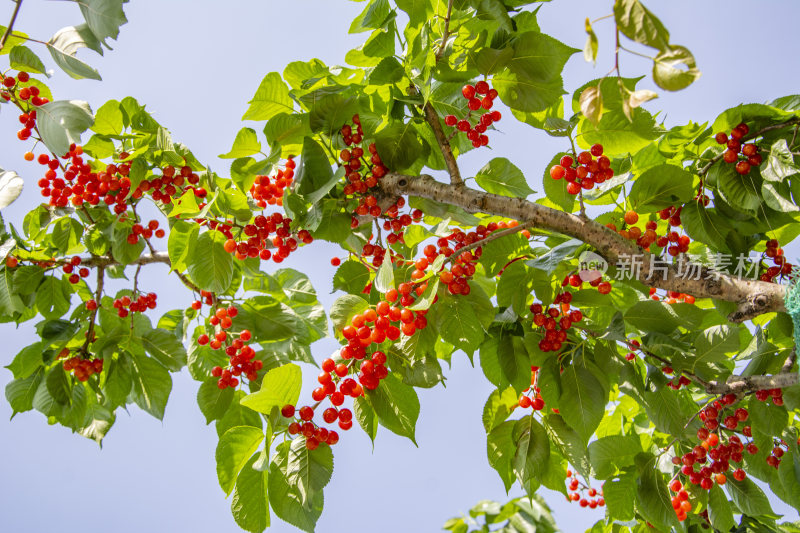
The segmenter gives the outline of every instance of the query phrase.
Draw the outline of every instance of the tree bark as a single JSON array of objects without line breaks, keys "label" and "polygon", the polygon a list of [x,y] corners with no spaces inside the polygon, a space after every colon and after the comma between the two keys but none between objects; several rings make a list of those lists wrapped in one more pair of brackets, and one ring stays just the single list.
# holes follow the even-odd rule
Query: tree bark
[{"label": "tree bark", "polygon": [[724,273],[713,271],[707,267],[701,267],[697,279],[680,275],[678,263],[669,262],[645,252],[632,241],[627,240],[608,228],[594,221],[528,201],[522,198],[511,198],[472,189],[462,185],[456,186],[439,182],[428,175],[411,176],[389,173],[378,182],[383,194],[397,196],[406,195],[429,199],[460,207],[471,213],[479,212],[514,219],[524,223],[532,223],[533,227],[563,234],[580,240],[591,246],[611,265],[627,257],[642,258],[637,278],[646,285],[671,291],[689,294],[697,298],[713,298],[736,303],[738,308],[727,317],[734,322],[742,322],[764,313],[785,311],[784,303],[785,287],[778,284],[738,278]]}]

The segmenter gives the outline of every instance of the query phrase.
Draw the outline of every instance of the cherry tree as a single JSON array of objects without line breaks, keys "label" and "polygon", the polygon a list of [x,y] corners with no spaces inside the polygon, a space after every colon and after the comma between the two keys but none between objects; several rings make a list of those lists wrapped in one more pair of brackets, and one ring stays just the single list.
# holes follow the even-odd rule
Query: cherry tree
[{"label": "cherry tree", "polygon": [[[0,210],[14,202],[25,185],[42,193],[20,226],[1,224],[0,320],[18,323],[35,320],[39,339],[11,359],[5,397],[15,413],[33,410],[99,444],[112,428],[117,410],[132,403],[161,420],[172,388],[171,374],[186,369],[199,384],[198,408],[218,432],[217,477],[239,527],[257,533],[269,527],[273,515],[309,532],[323,515],[323,490],[332,477],[334,449],[347,444],[355,425],[374,441],[379,426],[413,441],[421,406],[415,389],[439,385],[455,352],[467,353],[494,388],[483,409],[488,461],[508,490],[518,484],[529,497],[475,507],[472,515],[510,531],[556,530],[538,488],[557,490],[577,506],[606,510],[592,531],[797,531],[797,526],[778,523],[766,492],[800,510],[800,439],[795,413],[800,406],[793,317],[800,326],[800,294],[792,282],[794,267],[782,248],[797,237],[800,96],[789,95],[765,104],[744,104],[685,125],[667,127],[651,109],[658,94],[619,74],[629,42],[651,52],[653,82],[663,91],[684,90],[700,75],[693,56],[639,0],[615,0],[606,18],[586,22],[585,59],[594,61],[601,49],[593,24],[613,24],[615,69],[578,87],[563,87],[562,70],[577,50],[548,35],[536,20],[540,3],[509,0],[369,0],[348,29],[366,40],[342,59],[348,67],[301,60],[264,76],[226,153],[230,172],[214,173],[133,98],[108,101],[95,111],[84,101],[58,99],[46,85],[44,53],[71,78],[100,80],[100,73],[75,53],[82,48],[102,53],[126,21],[123,0],[81,0],[82,23],[64,28],[46,42],[31,38],[15,25],[24,0],[15,0],[7,26],[0,26],[1,108],[20,121],[17,136],[30,167],[0,171]],[[509,158],[489,150],[501,124],[516,120],[564,143],[534,185]],[[340,246],[333,285],[342,294],[326,311],[305,273],[277,265],[320,239]],[[139,283],[139,273],[153,263],[167,265],[192,305],[175,308]],[[486,159],[472,181],[463,176],[458,159],[470,152]],[[301,397],[302,364],[320,367],[311,397]],[[333,354],[312,354],[311,345],[330,334],[341,343]],[[476,525],[454,518],[444,528],[461,533]],[[127,288],[112,293],[107,282],[129,275]]]}]

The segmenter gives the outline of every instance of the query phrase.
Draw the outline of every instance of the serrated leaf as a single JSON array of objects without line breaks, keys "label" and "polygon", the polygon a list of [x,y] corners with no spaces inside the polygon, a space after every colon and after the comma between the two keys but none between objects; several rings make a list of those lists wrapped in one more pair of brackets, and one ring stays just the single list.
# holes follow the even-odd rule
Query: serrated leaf
[{"label": "serrated leaf", "polygon": [[271,72],[266,75],[262,80],[254,96],[249,103],[249,107],[242,118],[242,120],[267,120],[278,114],[283,112],[292,114],[293,110],[293,103],[289,94],[289,90],[279,73]]},{"label": "serrated leaf", "polygon": [[294,405],[298,402],[302,380],[300,367],[293,364],[287,364],[270,370],[263,378],[260,390],[244,397],[240,403],[244,406],[261,413],[269,415],[274,407],[282,408],[285,404]]},{"label": "serrated leaf", "polygon": [[694,57],[689,50],[682,46],[677,46],[673,45],[667,49],[662,51],[654,58],[653,73],[653,78],[655,82],[660,88],[671,91],[676,91],[686,88],[699,78],[701,74],[697,68]]},{"label": "serrated leaf", "polygon": [[198,406],[205,417],[207,424],[224,416],[233,400],[234,392],[235,388],[227,387],[221,390],[218,385],[218,378],[211,378],[201,384],[198,390],[197,399]]},{"label": "serrated leaf", "polygon": [[262,443],[265,437],[263,431],[259,428],[248,426],[240,426],[229,429],[220,439],[215,452],[217,476],[220,486],[227,496],[233,491],[238,475]]},{"label": "serrated leaf", "polygon": [[228,153],[217,156],[224,159],[233,159],[245,157],[259,153],[261,150],[261,144],[258,140],[256,133],[252,128],[241,128],[237,134],[232,147]]},{"label": "serrated leaf", "polygon": [[37,127],[46,146],[57,155],[63,155],[67,153],[71,143],[80,144],[80,135],[94,123],[94,117],[88,103],[83,101],[73,100],[67,100],[49,102],[37,108]]},{"label": "serrated leaf", "polygon": [[377,389],[373,390],[366,389],[366,399],[375,412],[381,425],[385,427],[394,433],[409,438],[416,446],[415,433],[415,426],[419,413],[419,401],[416,393],[413,388],[403,383],[393,374],[389,374],[385,379],[381,380]]},{"label": "serrated leaf", "polygon": [[506,158],[494,158],[482,168],[478,172],[475,177],[477,184],[486,191],[492,193],[511,197],[524,198],[535,192],[529,187],[521,170],[518,168]]},{"label": "serrated leaf", "polygon": [[224,250],[223,244],[226,239],[221,233],[214,231],[209,231],[201,234],[192,248],[187,259],[188,273],[200,289],[216,293],[226,292],[232,281],[234,271],[232,255]]},{"label": "serrated leaf", "polygon": [[79,5],[87,24],[92,32],[100,41],[104,41],[108,36],[113,39],[117,39],[119,32],[119,27],[127,22],[123,9],[123,4],[129,0],[80,0]]},{"label": "serrated leaf", "polygon": [[24,45],[17,45],[11,49],[9,56],[9,60],[11,68],[21,71],[24,71],[38,73],[45,73],[46,68],[37,55]]},{"label": "serrated leaf", "polygon": [[101,80],[99,73],[93,68],[75,56],[78,49],[87,47],[102,54],[102,48],[99,41],[85,23],[77,26],[66,27],[56,32],[47,44],[47,48],[56,64],[70,76],[75,79],[90,79]]},{"label": "serrated leaf", "polygon": [[605,410],[606,398],[601,384],[595,376],[585,368],[574,364],[567,367],[561,377],[561,393],[558,404],[561,415],[569,426],[576,430],[584,441],[588,442],[603,417]]}]

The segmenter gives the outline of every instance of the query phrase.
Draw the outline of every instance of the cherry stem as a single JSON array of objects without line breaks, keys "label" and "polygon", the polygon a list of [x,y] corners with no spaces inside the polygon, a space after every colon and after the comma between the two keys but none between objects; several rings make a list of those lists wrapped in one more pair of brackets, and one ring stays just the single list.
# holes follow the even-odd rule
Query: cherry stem
[{"label": "cherry stem", "polygon": [[14,25],[21,7],[23,0],[15,0],[15,7],[13,12],[9,23],[5,31],[0,39],[0,49],[1,51],[4,47],[13,30]]},{"label": "cherry stem", "polygon": [[469,245],[463,247],[457,250],[447,259],[443,265],[453,261],[453,258],[465,252],[469,252],[482,246],[492,241],[503,237],[529,228],[534,226],[534,222],[525,222],[513,227],[504,229],[500,231],[496,231],[484,238]]},{"label": "cherry stem", "polygon": [[101,303],[104,284],[104,279],[105,265],[100,265],[97,271],[97,288],[95,294],[95,299],[96,307],[91,313],[89,325],[86,335],[86,339],[80,351],[84,356],[89,356],[88,348],[93,341],[96,320]]}]

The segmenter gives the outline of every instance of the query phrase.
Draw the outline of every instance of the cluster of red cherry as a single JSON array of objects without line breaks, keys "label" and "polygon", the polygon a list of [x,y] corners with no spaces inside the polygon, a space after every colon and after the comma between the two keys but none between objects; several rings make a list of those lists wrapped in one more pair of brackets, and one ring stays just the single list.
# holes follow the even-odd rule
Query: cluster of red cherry
[{"label": "cluster of red cherry", "polygon": [[[0,98],[6,101],[13,100],[16,105],[22,109],[29,110],[28,117],[24,120],[20,116],[20,123],[23,124],[23,128],[17,132],[17,137],[21,140],[26,140],[31,137],[32,133],[35,128],[35,116],[36,110],[31,108],[40,106],[49,102],[48,98],[40,96],[40,90],[35,85],[25,86],[30,80],[30,75],[24,71],[19,71],[16,77],[10,76],[3,77],[2,82],[2,88],[0,88]],[[29,115],[33,113],[32,117]]]},{"label": "cluster of red cherry", "polygon": [[531,387],[525,390],[518,400],[518,406],[522,408],[532,407],[533,411],[539,411],[543,410],[545,406],[545,402],[540,393],[540,389],[538,386],[538,375],[539,367],[535,366],[531,366]]},{"label": "cluster of red cherry", "polygon": [[614,171],[610,167],[610,159],[603,155],[603,146],[599,144],[593,144],[589,151],[580,152],[574,160],[572,156],[565,155],[561,158],[559,164],[550,167],[550,176],[556,180],[564,178],[567,182],[567,192],[575,196],[582,190],[591,190],[595,184],[600,184],[614,176]]},{"label": "cluster of red cherry", "polygon": [[578,502],[581,507],[588,507],[592,509],[605,506],[605,501],[602,492],[602,487],[599,493],[595,488],[588,487],[579,481],[577,477],[577,472],[572,472],[572,470],[567,470],[565,479],[569,480],[567,487],[571,492],[568,497],[569,502]]},{"label": "cluster of red cherry", "polygon": [[[263,261],[272,258],[274,262],[280,263],[299,247],[299,241],[308,244],[313,242],[313,238],[308,230],[301,230],[293,237],[290,227],[292,219],[284,217],[281,213],[275,212],[267,216],[262,214],[255,217],[252,224],[248,224],[243,227],[237,227],[239,240],[234,239],[233,231],[234,227],[231,222],[223,223],[213,220],[208,221],[208,227],[225,235],[227,239],[223,246],[226,252],[233,254],[238,260],[243,260],[249,257],[260,257]],[[246,240],[241,237],[242,232],[246,238]],[[274,254],[270,248],[275,248]]]},{"label": "cluster of red cherry", "polygon": [[127,317],[130,312],[144,312],[149,309],[155,309],[157,305],[157,295],[154,293],[150,293],[146,294],[140,294],[134,301],[127,295],[117,299],[113,302],[113,306],[117,311],[118,316],[122,318]]},{"label": "cluster of red cherry", "polygon": [[150,220],[146,226],[136,223],[132,226],[131,231],[127,238],[127,242],[132,245],[134,245],[138,243],[140,236],[146,240],[150,239],[154,236],[157,238],[163,238],[165,235],[165,230],[159,228],[159,222],[156,220]]},{"label": "cluster of red cherry", "polygon": [[81,278],[85,278],[89,276],[90,272],[88,268],[83,267],[78,269],[76,273],[75,269],[80,266],[82,259],[78,256],[73,256],[68,262],[62,266],[62,270],[65,274],[69,274],[68,281],[73,284],[77,284]]},{"label": "cluster of red cherry", "polygon": [[268,205],[272,205],[283,206],[283,199],[284,189],[292,184],[296,165],[293,159],[290,155],[284,165],[284,169],[278,169],[274,176],[257,175],[249,191],[256,204],[263,209]]},{"label": "cluster of red cherry", "polygon": [[[292,421],[287,428],[290,435],[302,435],[305,439],[305,445],[310,450],[316,449],[321,442],[332,446],[339,442],[339,434],[333,430],[329,430],[314,423],[313,419],[315,412],[313,407],[306,406],[296,409],[294,405],[286,404],[280,411],[285,418],[293,418],[296,413],[301,421]],[[329,424],[338,420],[338,426],[345,431],[352,427],[352,412],[346,408],[339,410],[333,407],[325,409],[323,413],[323,419]]]},{"label": "cluster of red cherry", "polygon": [[[198,337],[197,342],[200,346],[208,345],[213,350],[224,349],[226,355],[229,359],[229,367],[225,368],[218,366],[212,367],[211,375],[218,378],[218,387],[223,390],[229,387],[237,387],[240,381],[238,377],[245,375],[250,382],[258,379],[257,372],[263,368],[263,362],[255,357],[256,351],[246,343],[252,339],[251,331],[244,329],[237,333],[227,331],[232,327],[234,318],[238,315],[238,310],[234,305],[226,306],[218,305],[208,320],[208,325],[214,328],[213,339],[205,332]],[[192,303],[192,309],[201,310],[203,303],[200,299]],[[214,305],[214,300],[211,296],[209,305]]]},{"label": "cluster of red cherry", "polygon": [[756,144],[743,144],[744,138],[749,132],[749,126],[744,123],[740,123],[731,131],[730,136],[724,132],[720,132],[715,135],[715,139],[718,144],[725,145],[727,148],[723,154],[723,160],[728,163],[735,164],[735,168],[736,172],[742,175],[748,174],[753,166],[758,166],[762,164],[763,159]]},{"label": "cluster of red cherry", "polygon": [[[682,374],[674,376],[672,380],[666,385],[674,390],[678,390],[682,387],[689,385],[692,381],[686,376]],[[674,375],[674,369],[669,366],[662,367],[662,372],[667,375]]]},{"label": "cluster of red cherry", "polygon": [[[359,115],[355,114],[352,118],[352,125],[348,124],[343,125],[340,131],[344,144],[349,147],[341,151],[339,156],[345,172],[346,183],[343,192],[346,197],[358,193],[363,194],[377,185],[378,180],[382,178],[388,171],[377,152],[376,146],[372,143],[368,145],[369,159],[365,157],[364,149],[360,146],[364,138]],[[366,197],[362,197],[356,210],[356,214],[378,216],[382,213],[376,202],[369,206],[366,202]],[[355,126],[356,133],[352,132]]]},{"label": "cluster of red cherry", "polygon": [[760,279],[763,281],[774,282],[776,277],[782,278],[786,276],[790,276],[794,265],[788,262],[781,247],[776,239],[769,239],[766,244],[766,249],[763,255],[766,258],[772,259],[774,266],[769,267],[761,274]]},{"label": "cluster of red cherry", "polygon": [[[404,238],[404,229],[413,223],[422,220],[423,214],[421,210],[415,208],[409,215],[408,213],[398,216],[398,210],[405,205],[405,201],[401,196],[386,212],[386,216],[391,218],[383,222],[383,229],[390,232],[386,237],[386,242],[390,245],[400,242],[405,243]],[[367,197],[368,200],[372,197]]]},{"label": "cluster of red cherry", "polygon": [[79,381],[84,382],[88,380],[92,375],[101,373],[103,369],[103,359],[96,358],[86,359],[76,356],[70,357],[70,350],[65,348],[57,355],[57,359],[64,359],[62,364],[63,368],[66,372],[73,372],[74,377]]},{"label": "cluster of red cherry", "polygon": [[[498,111],[487,112],[493,107],[494,99],[498,96],[498,92],[490,86],[487,81],[482,80],[473,85],[466,85],[462,87],[462,96],[467,100],[468,112],[465,118],[459,120],[454,114],[446,115],[444,121],[447,126],[454,127],[459,131],[467,134],[467,137],[475,148],[488,145],[489,139],[485,133],[492,124],[500,121],[503,115]],[[479,116],[476,125],[472,125],[472,114],[480,110],[486,111]]]}]

